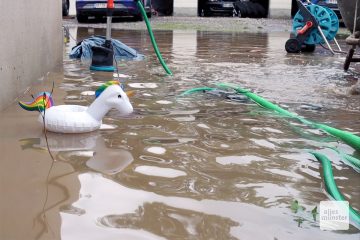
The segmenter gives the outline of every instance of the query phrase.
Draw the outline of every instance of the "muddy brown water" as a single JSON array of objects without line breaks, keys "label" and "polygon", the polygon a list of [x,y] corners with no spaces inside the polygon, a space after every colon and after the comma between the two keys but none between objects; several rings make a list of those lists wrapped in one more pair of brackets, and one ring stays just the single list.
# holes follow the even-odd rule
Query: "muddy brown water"
[{"label": "muddy brown water", "polygon": [[[359,78],[355,68],[344,74],[342,67],[344,56],[332,56],[325,50],[318,47],[314,54],[288,55],[283,48],[288,37],[288,33],[261,34],[183,31],[156,31],[159,47],[174,76],[166,76],[157,60],[146,31],[113,31],[113,36],[146,55],[146,60],[137,62],[123,61],[119,63],[120,78],[128,90],[135,90],[136,94],[131,100],[135,109],[131,116],[121,117],[113,110],[105,117],[103,129],[92,133],[75,135],[48,134],[49,148],[56,161],[50,158],[42,128],[36,123],[37,113],[22,111],[16,103],[1,113],[0,122],[1,126],[0,137],[1,161],[0,240],[21,239],[262,239],[359,239],[359,231],[351,226],[348,231],[320,231],[318,216],[315,222],[310,211],[322,201],[330,199],[325,191],[319,162],[309,154],[308,150],[319,150],[332,159],[335,178],[340,190],[356,209],[360,209],[359,174],[343,163],[337,154],[325,146],[334,146],[349,154],[360,155],[345,144],[319,131],[281,117],[250,102],[238,102],[200,93],[182,98],[177,97],[181,92],[193,87],[210,86],[218,82],[232,82],[253,90],[262,96],[307,118],[357,133],[360,133],[360,117],[359,96],[348,95],[348,88]],[[93,92],[101,83],[114,78],[112,73],[90,72],[85,64],[68,58],[68,54],[75,41],[71,40],[64,46],[64,61],[62,67],[34,85],[21,99],[30,100],[29,94],[50,89],[55,82],[54,97],[55,104],[74,104],[87,105],[93,101]],[[71,35],[79,40],[94,34],[105,35],[105,31],[83,28],[70,28]],[[306,210],[295,213],[289,208],[296,199]]]}]

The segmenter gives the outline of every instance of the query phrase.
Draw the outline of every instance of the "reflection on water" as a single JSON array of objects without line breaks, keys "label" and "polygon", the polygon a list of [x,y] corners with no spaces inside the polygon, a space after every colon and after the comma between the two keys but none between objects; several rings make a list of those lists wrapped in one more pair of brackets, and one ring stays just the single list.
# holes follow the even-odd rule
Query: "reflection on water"
[{"label": "reflection on water", "polygon": [[121,215],[112,215],[103,217],[99,221],[103,226],[117,228],[143,229],[168,239],[235,239],[230,233],[231,227],[240,225],[230,219],[205,214],[200,212],[190,211],[186,209],[181,209],[165,205],[166,204],[156,203],[146,203],[142,206],[141,206],[133,213]]},{"label": "reflection on water", "polygon": [[[54,156],[56,161],[70,162],[74,166],[78,159],[86,160],[85,165],[94,170],[106,174],[115,174],[121,171],[126,167],[134,160],[130,152],[123,149],[114,149],[106,146],[104,138],[98,132],[82,134],[59,134],[47,132],[47,143],[44,135],[40,138],[20,139],[22,149],[37,149],[45,151],[49,149]],[[84,168],[82,160],[77,167]]]},{"label": "reflection on water", "polygon": [[[147,56],[145,60],[139,62],[123,61],[119,63],[120,79],[128,90],[136,90],[136,95],[131,98],[135,111],[131,116],[123,117],[111,112],[105,117],[102,129],[93,133],[76,135],[48,134],[49,147],[56,161],[52,162],[48,154],[42,130],[36,123],[35,115],[13,106],[1,115],[0,122],[3,127],[0,136],[2,159],[0,168],[5,198],[1,199],[2,216],[0,224],[5,227],[0,233],[0,239],[29,239],[21,232],[25,232],[38,239],[288,239],[303,239],[310,235],[317,239],[357,239],[355,227],[343,232],[325,232],[319,230],[319,223],[313,220],[309,211],[328,198],[324,191],[320,165],[307,150],[319,149],[332,159],[337,185],[355,208],[359,209],[359,175],[341,162],[339,156],[325,146],[337,146],[344,152],[357,155],[351,148],[322,132],[278,116],[248,101],[201,93],[181,98],[177,97],[182,90],[200,86],[209,86],[220,81],[236,83],[254,90],[269,99],[305,117],[355,132],[360,132],[358,96],[345,95],[350,83],[346,80],[357,78],[355,72],[342,72],[343,56],[333,56],[318,48],[314,54],[289,55],[282,48],[288,37],[286,33],[261,34],[183,31],[159,31],[155,33],[163,56],[174,73],[174,77],[166,77],[153,52],[146,31],[113,31],[113,36]],[[76,43],[72,39],[65,47],[64,72],[50,74],[50,79],[35,87],[31,92],[42,91],[55,82],[54,103],[87,105],[93,101],[93,93],[103,82],[114,78],[113,73],[91,72],[86,64],[68,59],[67,54]],[[105,35],[104,29],[72,28],[69,32],[79,40],[92,35]],[[295,199],[307,209],[301,217],[293,213],[289,207]],[[48,194],[47,207],[43,207],[46,190]],[[298,228],[299,217],[304,220]],[[46,219],[39,217],[44,212]],[[31,221],[38,222],[32,227]]]}]

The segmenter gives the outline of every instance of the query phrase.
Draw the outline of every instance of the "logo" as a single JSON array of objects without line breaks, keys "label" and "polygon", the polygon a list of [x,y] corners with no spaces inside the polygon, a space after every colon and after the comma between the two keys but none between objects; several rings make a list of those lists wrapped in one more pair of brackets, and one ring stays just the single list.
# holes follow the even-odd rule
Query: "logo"
[{"label": "logo", "polygon": [[346,201],[321,201],[320,204],[319,218],[320,224],[320,229],[323,230],[348,230],[349,228],[349,203]]}]

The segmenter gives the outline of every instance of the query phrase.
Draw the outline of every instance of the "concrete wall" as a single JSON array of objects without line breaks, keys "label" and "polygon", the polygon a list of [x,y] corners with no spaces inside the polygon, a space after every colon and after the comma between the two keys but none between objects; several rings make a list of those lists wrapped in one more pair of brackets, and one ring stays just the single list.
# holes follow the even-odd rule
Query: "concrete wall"
[{"label": "concrete wall", "polygon": [[177,16],[197,16],[197,9],[198,1],[196,0],[174,0],[174,15]]},{"label": "concrete wall", "polygon": [[57,65],[61,64],[62,60],[62,48],[63,46],[61,0],[15,0],[0,0],[0,79],[0,111],[9,106],[16,98],[20,94],[35,81],[43,76]]},{"label": "concrete wall", "polygon": [[269,9],[269,18],[290,18],[291,16],[291,9],[292,1],[290,0],[270,0]]},{"label": "concrete wall", "polygon": [[69,15],[75,16],[76,15],[76,11],[75,0],[70,0]]}]

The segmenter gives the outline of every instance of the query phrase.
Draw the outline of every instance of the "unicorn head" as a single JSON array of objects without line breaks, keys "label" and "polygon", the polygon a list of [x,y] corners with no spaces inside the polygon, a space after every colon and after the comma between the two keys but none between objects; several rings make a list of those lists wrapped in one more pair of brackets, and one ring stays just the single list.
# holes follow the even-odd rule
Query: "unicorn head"
[{"label": "unicorn head", "polygon": [[25,102],[19,101],[19,105],[24,109],[28,111],[37,111],[42,112],[46,109],[52,107],[54,104],[51,94],[48,92],[39,92],[33,99],[33,101],[29,102]]},{"label": "unicorn head", "polygon": [[109,110],[113,108],[117,109],[120,113],[124,115],[129,114],[133,112],[133,108],[129,100],[127,93],[126,94],[118,81],[108,81],[108,82],[99,87],[95,93],[96,99],[90,106],[88,110],[91,114],[93,116],[97,119],[101,119]]}]

